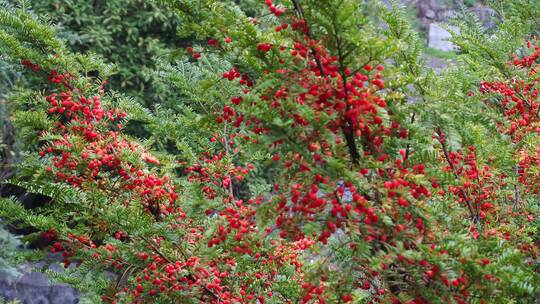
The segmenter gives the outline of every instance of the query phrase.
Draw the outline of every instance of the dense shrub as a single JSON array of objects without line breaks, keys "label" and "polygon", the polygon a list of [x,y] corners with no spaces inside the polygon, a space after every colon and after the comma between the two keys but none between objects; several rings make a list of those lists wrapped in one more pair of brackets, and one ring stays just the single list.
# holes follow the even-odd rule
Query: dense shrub
[{"label": "dense shrub", "polygon": [[[470,23],[455,40],[463,49],[456,66],[437,76],[422,64],[420,43],[400,7],[389,8],[377,2],[339,1],[246,2],[238,6],[231,1],[161,1],[164,8],[180,20],[179,35],[203,42],[185,47],[186,58],[159,65],[160,84],[176,88],[177,106],[156,107],[154,114],[116,93],[120,85],[102,80],[110,74],[109,66],[94,57],[72,53],[47,25],[41,23],[22,10],[10,7],[0,14],[0,46],[31,82],[17,87],[8,98],[16,111],[12,120],[18,128],[18,139],[29,147],[12,183],[53,198],[43,207],[28,210],[11,198],[1,202],[0,216],[34,231],[29,237],[48,240],[47,250],[63,253],[64,265],[77,265],[54,277],[72,283],[94,301],[109,303],[484,303],[531,302],[538,293],[538,223],[539,127],[536,81],[538,49],[534,40],[512,57],[528,30],[517,21],[503,25],[482,44],[483,32]],[[148,134],[142,143],[124,130],[131,119],[143,124]],[[508,37],[508,31],[520,32],[522,37]]]}]

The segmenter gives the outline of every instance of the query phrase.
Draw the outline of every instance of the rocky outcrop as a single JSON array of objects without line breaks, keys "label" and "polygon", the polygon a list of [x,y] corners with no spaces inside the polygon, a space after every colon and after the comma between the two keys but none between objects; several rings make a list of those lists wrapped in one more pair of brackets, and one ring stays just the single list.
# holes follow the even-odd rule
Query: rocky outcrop
[{"label": "rocky outcrop", "polygon": [[7,300],[17,300],[24,304],[74,304],[79,303],[79,293],[75,290],[66,284],[50,284],[46,277],[42,274],[37,272],[31,272],[23,275],[18,278],[12,279],[0,273],[0,298]]},{"label": "rocky outcrop", "polygon": [[[415,6],[417,11],[417,16],[420,22],[420,29],[426,33],[428,46],[446,52],[455,50],[454,45],[448,40],[451,36],[449,32],[439,25],[448,23],[454,18],[464,9],[468,12],[476,15],[479,21],[487,28],[491,28],[495,26],[496,15],[494,10],[488,7],[478,3],[470,7],[453,5],[436,0],[403,0],[407,6]],[[457,28],[452,29],[457,32]]]},{"label": "rocky outcrop", "polygon": [[[454,51],[456,50],[456,46],[449,40],[453,37],[444,27],[437,23],[431,23],[429,27],[428,36],[428,47],[436,49],[447,52]],[[459,28],[454,27],[450,29],[459,34]]]},{"label": "rocky outcrop", "polygon": [[[17,300],[24,304],[73,304],[79,302],[79,292],[67,285],[50,282],[45,275],[35,270],[45,267],[53,271],[60,272],[64,269],[58,264],[62,259],[60,254],[49,254],[45,259],[36,263],[28,263],[17,268],[20,275],[14,277],[6,272],[0,272],[0,299],[9,300]],[[0,197],[13,197],[22,204],[25,208],[30,209],[36,208],[44,205],[50,201],[49,197],[43,195],[28,192],[23,188],[12,184],[0,182]],[[42,248],[50,242],[41,238],[27,244],[26,248],[31,249],[37,249]],[[34,231],[31,229],[19,229],[11,225],[6,225],[10,232],[19,235],[25,235]],[[27,250],[22,247],[15,250]],[[6,250],[6,248],[0,248],[0,250]]]}]

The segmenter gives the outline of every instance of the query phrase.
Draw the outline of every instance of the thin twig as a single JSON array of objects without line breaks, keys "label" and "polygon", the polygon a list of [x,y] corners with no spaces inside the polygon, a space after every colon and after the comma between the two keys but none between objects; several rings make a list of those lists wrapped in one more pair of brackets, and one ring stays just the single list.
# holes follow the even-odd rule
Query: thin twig
[{"label": "thin twig", "polygon": [[[140,236],[140,238],[144,240],[152,249],[155,252],[162,258],[170,264],[174,263],[158,248],[151,242],[147,239],[144,237]],[[217,295],[211,290],[202,284],[200,285],[204,290],[204,291],[210,295],[215,299],[219,301],[221,301],[220,297]],[[198,281],[197,280],[194,275],[190,272],[188,272],[187,277],[194,282]],[[187,256],[185,252],[180,248],[179,247],[180,252],[183,257],[183,258],[187,260]]]},{"label": "thin twig", "polygon": [[[444,156],[452,171],[452,172],[456,179],[460,178],[459,177],[457,173],[454,165],[450,159],[450,158],[445,142],[441,140],[441,137],[443,133],[441,127],[437,127],[436,132],[438,134],[439,138],[439,142],[441,143],[442,149]],[[478,221],[478,216],[474,211],[470,203],[469,198],[465,191],[461,188],[460,187],[460,191],[466,203],[470,213],[470,215],[473,221],[476,222]]]},{"label": "thin twig", "polygon": [[[300,4],[299,0],[292,0],[293,5],[296,12],[299,18],[305,22],[305,26],[307,27],[306,31],[306,35],[311,41],[311,36],[309,26],[306,20],[305,19],[304,12]],[[313,55],[315,61],[319,70],[321,77],[325,76],[324,70],[322,64],[319,59],[316,51],[314,47],[312,46],[311,45],[310,49]]]}]

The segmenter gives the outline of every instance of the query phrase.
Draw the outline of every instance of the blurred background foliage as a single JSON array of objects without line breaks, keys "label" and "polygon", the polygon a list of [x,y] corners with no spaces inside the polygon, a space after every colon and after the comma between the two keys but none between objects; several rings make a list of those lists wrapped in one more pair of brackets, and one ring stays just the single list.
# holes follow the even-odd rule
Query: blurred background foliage
[{"label": "blurred background foliage", "polygon": [[157,59],[168,60],[175,58],[178,48],[185,46],[190,40],[179,39],[176,32],[179,21],[177,16],[166,9],[159,7],[151,1],[139,0],[117,0],[113,1],[103,0],[82,1],[74,0],[30,0],[26,2],[28,9],[56,26],[59,37],[65,40],[70,49],[75,52],[97,54],[106,61],[116,64],[117,71],[109,80],[110,85],[133,97],[148,108],[153,109],[156,103],[162,102],[168,98],[167,89],[159,86],[154,73]]}]

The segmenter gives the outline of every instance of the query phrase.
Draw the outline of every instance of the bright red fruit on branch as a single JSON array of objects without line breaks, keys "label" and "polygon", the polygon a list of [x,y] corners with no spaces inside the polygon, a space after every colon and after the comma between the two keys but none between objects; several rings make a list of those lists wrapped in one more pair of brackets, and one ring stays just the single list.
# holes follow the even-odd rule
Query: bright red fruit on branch
[{"label": "bright red fruit on branch", "polygon": [[[486,103],[490,106],[494,107],[500,110],[507,120],[499,125],[501,131],[510,136],[512,142],[518,145],[528,136],[533,136],[540,137],[540,105],[538,99],[539,91],[537,87],[538,81],[537,73],[539,65],[536,60],[540,54],[540,47],[528,42],[528,49],[534,48],[533,54],[519,58],[515,55],[512,65],[521,70],[527,71],[528,79],[512,79],[502,82],[482,82],[480,85],[480,92],[494,97],[487,97]],[[520,183],[524,185],[526,190],[539,193],[540,176],[537,169],[540,168],[540,148],[530,147],[528,148],[521,148],[516,152],[516,156],[519,160],[517,171],[519,175]]]}]

